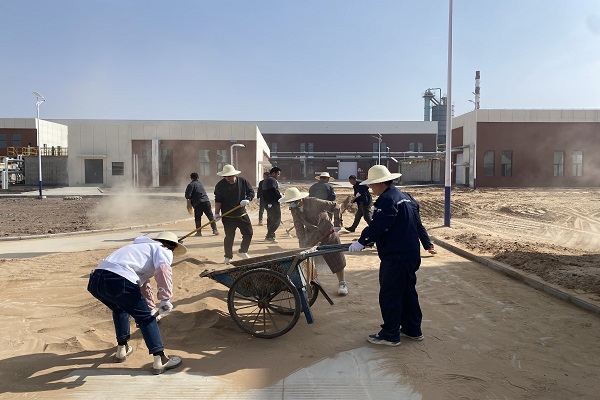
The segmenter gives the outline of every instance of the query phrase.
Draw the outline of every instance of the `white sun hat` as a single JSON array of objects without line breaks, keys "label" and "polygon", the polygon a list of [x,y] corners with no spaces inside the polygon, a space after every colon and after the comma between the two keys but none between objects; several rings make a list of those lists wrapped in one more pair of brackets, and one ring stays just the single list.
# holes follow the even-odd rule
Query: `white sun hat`
[{"label": "white sun hat", "polygon": [[390,173],[386,166],[380,165],[375,165],[368,170],[368,174],[367,179],[362,182],[361,181],[361,185],[368,185],[374,183],[379,183],[388,181],[393,180],[398,178],[403,174],[399,173]]},{"label": "white sun hat", "polygon": [[304,198],[308,196],[310,194],[306,192],[300,192],[296,187],[292,187],[285,190],[284,197],[280,198],[279,201],[281,203],[286,203],[296,201]]},{"label": "white sun hat", "polygon": [[328,178],[330,182],[331,181],[335,180],[335,178],[331,177],[329,173],[327,172],[322,172],[320,175],[315,178],[315,179],[320,180],[322,178]]},{"label": "white sun hat", "polygon": [[163,231],[158,234],[155,240],[160,240],[169,242],[176,245],[175,249],[173,251],[173,255],[181,255],[187,253],[187,248],[183,244],[179,243],[177,235],[172,232],[168,231]]},{"label": "white sun hat", "polygon": [[217,175],[222,176],[224,177],[229,176],[237,175],[241,173],[241,171],[236,170],[233,166],[229,164],[225,164],[222,171],[217,173]]}]

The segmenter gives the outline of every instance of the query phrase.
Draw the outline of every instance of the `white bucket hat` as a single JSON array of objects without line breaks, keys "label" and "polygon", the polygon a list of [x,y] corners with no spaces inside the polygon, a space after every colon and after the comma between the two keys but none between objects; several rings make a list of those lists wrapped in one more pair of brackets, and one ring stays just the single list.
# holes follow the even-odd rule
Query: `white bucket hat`
[{"label": "white bucket hat", "polygon": [[292,187],[285,190],[284,197],[280,198],[279,201],[281,203],[286,203],[296,201],[304,198],[310,195],[306,192],[300,192],[296,187]]},{"label": "white bucket hat", "polygon": [[217,175],[227,177],[225,176],[230,176],[237,175],[241,173],[241,171],[236,170],[233,166],[229,164],[225,164],[222,171],[217,173]]},{"label": "white bucket hat", "polygon": [[363,185],[368,185],[374,183],[379,183],[388,181],[399,178],[403,174],[399,173],[390,173],[386,166],[380,165],[375,165],[368,170],[368,175],[366,180],[360,183]]},{"label": "white bucket hat", "polygon": [[153,240],[161,240],[169,242],[176,245],[175,249],[173,250],[173,254],[176,255],[181,255],[186,253],[187,252],[187,248],[182,244],[178,242],[178,238],[177,235],[172,232],[168,231],[164,231],[160,233],[159,233],[157,237]]},{"label": "white bucket hat", "polygon": [[328,172],[322,172],[320,175],[315,178],[315,179],[320,180],[322,178],[328,178],[330,182],[331,181],[335,180],[335,178],[331,177]]}]

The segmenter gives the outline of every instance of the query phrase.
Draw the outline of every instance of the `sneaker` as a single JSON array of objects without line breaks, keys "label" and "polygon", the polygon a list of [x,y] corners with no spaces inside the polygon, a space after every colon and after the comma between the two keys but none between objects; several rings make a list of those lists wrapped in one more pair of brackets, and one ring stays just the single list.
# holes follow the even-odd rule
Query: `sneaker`
[{"label": "sneaker", "polygon": [[229,258],[225,257],[224,260],[224,264],[229,265],[231,262],[231,258]]},{"label": "sneaker", "polygon": [[338,294],[339,295],[344,296],[348,294],[348,288],[346,283],[342,281],[342,282],[339,283]]},{"label": "sneaker", "polygon": [[168,361],[163,364],[160,356],[154,356],[154,359],[152,372],[157,375],[165,372],[168,370],[173,369],[179,367],[182,363],[182,359],[177,356],[170,356]]},{"label": "sneaker", "polygon": [[259,220],[258,224],[259,226],[263,226],[263,221],[261,220]]},{"label": "sneaker", "polygon": [[367,341],[373,344],[381,345],[394,346],[398,346],[402,343],[399,341],[390,341],[383,339],[378,336],[378,334],[374,334],[376,335],[369,335]]},{"label": "sneaker", "polygon": [[127,356],[131,354],[133,352],[133,348],[131,346],[127,345],[118,345],[117,348],[116,354],[115,356],[116,362],[121,363],[125,361]]},{"label": "sneaker", "polygon": [[355,232],[355,228],[349,227],[345,227],[344,229],[349,232]]},{"label": "sneaker", "polygon": [[409,338],[416,341],[421,341],[425,338],[424,337],[423,335],[415,336],[410,336],[406,334],[401,331],[400,334],[400,336]]},{"label": "sneaker", "polygon": [[200,231],[196,232],[197,233],[193,236],[202,236],[202,235],[201,231]]},{"label": "sneaker", "polygon": [[265,241],[273,243],[278,243],[278,241],[273,237],[267,237],[266,236]]},{"label": "sneaker", "polygon": [[240,249],[238,252],[239,257],[245,259],[249,259],[250,257],[247,252],[242,252]]},{"label": "sneaker", "polygon": [[215,228],[212,232],[213,235],[219,235],[219,231],[216,229]]}]

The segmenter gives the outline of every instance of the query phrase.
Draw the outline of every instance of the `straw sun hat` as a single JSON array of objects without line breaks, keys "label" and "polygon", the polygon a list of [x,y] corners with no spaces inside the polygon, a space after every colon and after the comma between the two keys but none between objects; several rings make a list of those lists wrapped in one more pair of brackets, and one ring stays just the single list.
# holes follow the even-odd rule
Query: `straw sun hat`
[{"label": "straw sun hat", "polygon": [[278,201],[281,203],[286,203],[296,201],[304,198],[308,196],[310,194],[306,192],[300,192],[296,187],[292,187],[287,189],[286,190],[283,197]]},{"label": "straw sun hat", "polygon": [[329,173],[327,172],[322,172],[320,175],[315,178],[315,179],[320,180],[322,178],[328,178],[330,182],[331,181],[335,180],[335,178],[331,177]]},{"label": "straw sun hat", "polygon": [[233,166],[229,164],[225,164],[223,167],[223,168],[224,169],[216,174],[223,177],[237,175],[241,173],[241,171],[236,170]]},{"label": "straw sun hat", "polygon": [[367,179],[362,182],[361,185],[369,185],[369,184],[385,182],[398,178],[403,174],[399,173],[390,173],[386,166],[380,165],[375,165],[368,170],[368,174]]},{"label": "straw sun hat", "polygon": [[183,244],[179,243],[177,235],[172,232],[168,231],[164,231],[159,233],[155,239],[155,240],[159,241],[160,240],[168,242],[177,245],[173,251],[173,255],[181,255],[187,253],[187,248]]}]

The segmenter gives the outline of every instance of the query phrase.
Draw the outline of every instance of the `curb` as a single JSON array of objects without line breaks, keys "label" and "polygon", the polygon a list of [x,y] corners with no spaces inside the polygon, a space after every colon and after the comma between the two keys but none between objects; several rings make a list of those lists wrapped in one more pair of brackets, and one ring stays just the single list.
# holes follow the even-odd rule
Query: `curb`
[{"label": "curb", "polygon": [[436,238],[431,237],[435,243],[448,250],[467,259],[471,260],[509,276],[530,286],[588,311],[598,314],[600,314],[600,306],[583,299],[571,293],[567,293],[562,289],[556,286],[540,280],[532,275],[524,273],[513,268],[506,264],[483,257],[475,255],[455,246]]},{"label": "curb", "polygon": [[113,228],[106,228],[102,229],[81,231],[69,232],[65,232],[53,234],[33,235],[24,236],[4,237],[0,237],[0,241],[15,241],[31,239],[50,238],[67,236],[82,235],[128,230],[133,230],[152,227],[169,225],[189,221],[193,221],[193,218],[188,218],[167,222],[158,223],[152,224],[145,224],[125,227]]}]

